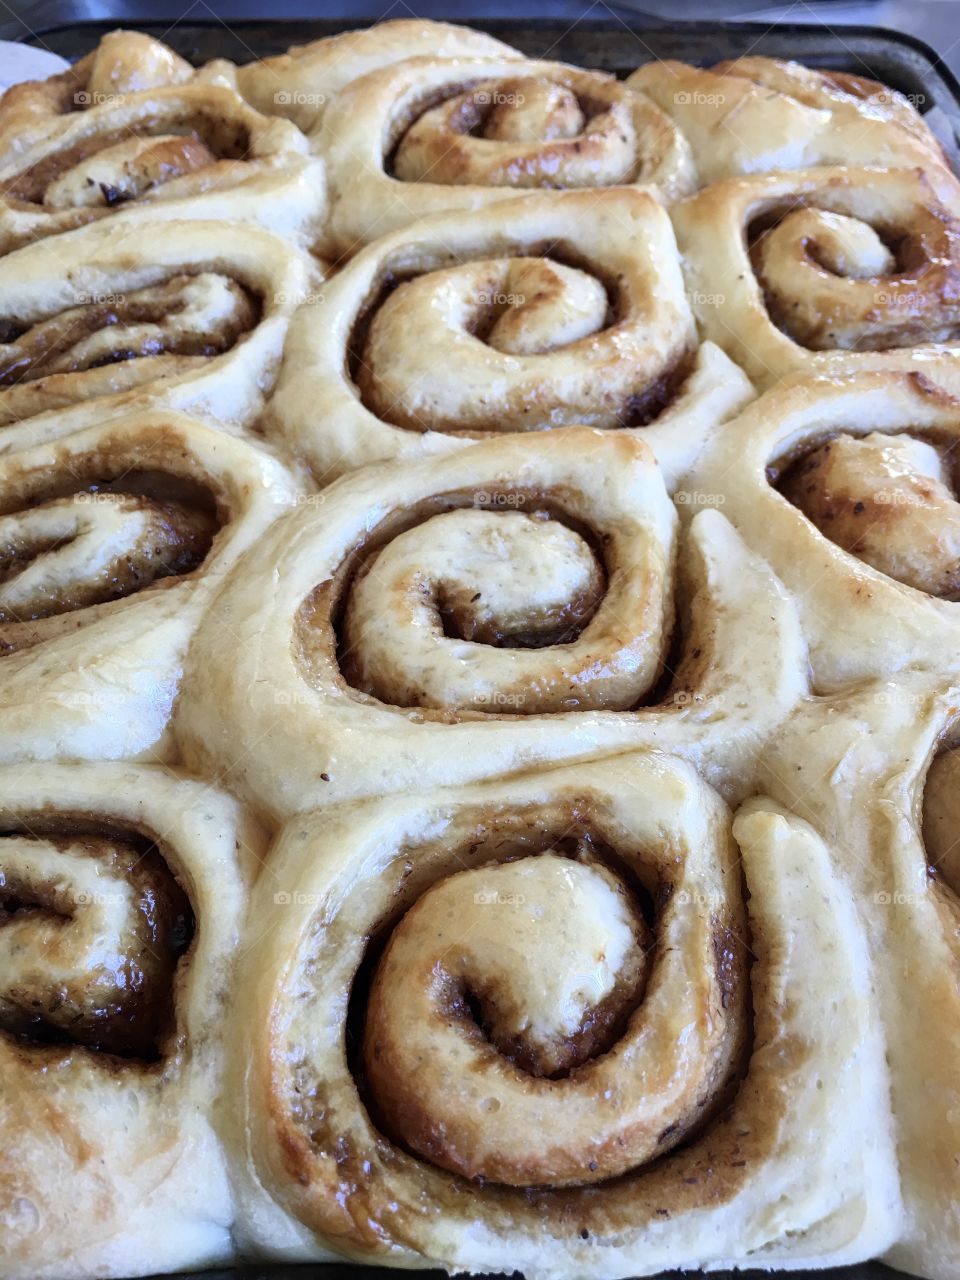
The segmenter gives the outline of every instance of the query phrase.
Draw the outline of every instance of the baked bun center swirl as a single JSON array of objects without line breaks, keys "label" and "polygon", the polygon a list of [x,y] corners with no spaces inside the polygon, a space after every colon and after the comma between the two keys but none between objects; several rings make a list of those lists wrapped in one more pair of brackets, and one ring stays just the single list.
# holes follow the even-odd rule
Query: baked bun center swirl
[{"label": "baked bun center swirl", "polygon": [[808,453],[785,473],[781,491],[833,542],[892,578],[931,595],[951,600],[960,600],[960,505],[957,501],[949,459],[943,447],[911,435],[874,433],[861,437],[843,433]]},{"label": "baked bun center swirl", "polygon": [[638,180],[641,146],[634,118],[635,104],[628,95],[614,96],[599,77],[591,94],[589,77],[583,77],[579,94],[574,80],[567,83],[544,76],[521,76],[487,80],[425,112],[404,135],[394,155],[394,175],[402,181],[425,181],[455,185],[476,184],[521,188],[610,186]]},{"label": "baked bun center swirl", "polygon": [[365,332],[359,335],[356,381],[364,404],[381,419],[408,430],[477,433],[502,429],[505,420],[513,431],[578,423],[611,428],[636,425],[663,392],[660,382],[672,372],[684,349],[679,325],[663,324],[639,278],[639,268],[620,278],[612,297],[604,281],[588,271],[546,257],[484,258],[425,273],[397,285],[371,314]]},{"label": "baked bun center swirl", "polygon": [[800,205],[767,217],[750,230],[750,255],[772,321],[792,339],[810,350],[880,350],[953,340],[960,325],[957,260],[960,252],[960,229],[955,218],[935,203],[914,207],[907,227],[878,218],[873,223],[840,211]]},{"label": "baked bun center swirl", "polygon": [[[727,991],[711,989],[702,977],[716,967],[715,940],[701,920],[670,919],[669,890],[631,880],[632,856],[621,863],[583,834],[491,864],[459,871],[435,882],[397,923],[376,966],[367,1007],[362,1057],[372,1104],[394,1138],[422,1157],[461,1176],[512,1186],[570,1186],[601,1182],[642,1164],[680,1142],[730,1072],[731,1058],[740,1042],[742,1010],[733,982]],[[658,946],[644,915],[643,899],[652,917],[660,905],[671,946]],[[691,909],[684,899],[679,916]]]},{"label": "baked bun center swirl", "polygon": [[343,617],[341,665],[351,684],[391,705],[445,710],[502,711],[525,714],[634,707],[651,689],[661,672],[672,623],[669,512],[662,512],[665,542],[646,539],[628,543],[597,541],[537,504],[536,493],[480,491],[473,496],[478,507],[441,512],[398,534],[363,564],[349,588]]},{"label": "baked bun center swirl", "polygon": [[156,851],[137,842],[105,837],[8,835],[0,843],[0,969],[5,977],[0,995],[0,1029],[34,1042],[79,1045],[121,1056],[153,1058],[171,1015],[173,972],[190,939],[193,925],[189,904]]},{"label": "baked bun center swirl", "polygon": [[83,296],[79,305],[24,325],[9,319],[1,323],[6,341],[0,343],[0,386],[13,386],[58,374],[82,372],[115,363],[153,357],[142,378],[157,377],[156,359],[176,356],[178,369],[184,357],[204,358],[228,350],[258,322],[260,304],[238,281],[210,271],[193,275],[176,275],[160,284],[123,293]]}]

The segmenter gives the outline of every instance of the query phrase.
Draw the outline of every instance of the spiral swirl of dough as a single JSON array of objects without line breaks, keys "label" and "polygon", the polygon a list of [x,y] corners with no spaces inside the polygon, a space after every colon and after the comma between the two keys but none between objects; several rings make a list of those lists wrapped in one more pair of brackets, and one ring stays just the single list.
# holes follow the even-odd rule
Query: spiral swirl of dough
[{"label": "spiral swirl of dough", "polygon": [[[513,861],[460,871],[432,886],[400,920],[376,969],[368,1004],[363,1059],[371,1094],[398,1138],[421,1156],[457,1174],[509,1185],[578,1185],[620,1175],[680,1142],[711,1096],[727,1081],[742,1041],[745,1010],[735,937],[739,927],[727,866],[703,871],[696,888],[672,886],[680,902],[699,894],[716,905],[719,940],[705,919],[698,928],[670,930],[659,951],[662,968],[652,962],[652,942],[636,898],[583,841],[572,861],[549,846]],[[558,1134],[589,1134],[586,1148],[558,1141]],[[557,822],[548,811],[537,818],[548,829]],[[646,986],[652,1001],[635,1016]],[[511,1139],[518,1131],[530,1135],[519,1148]]]},{"label": "spiral swirl of dough", "polygon": [[[649,1275],[693,1256],[710,1261],[825,1257],[855,1238],[882,1248],[891,1237],[887,1199],[895,1168],[883,1110],[886,1080],[854,905],[816,834],[768,802],[753,800],[735,818],[692,768],[655,750],[554,770],[300,815],[285,827],[254,897],[250,946],[239,974],[244,1006],[230,1028],[236,1055],[231,1079],[245,1100],[228,1125],[252,1247],[282,1248],[292,1238],[358,1260],[385,1258],[411,1267],[428,1257],[454,1270],[493,1271],[512,1263],[528,1274]],[[771,1184],[782,1199],[781,1213],[769,1215]],[[823,1175],[843,1167],[843,1185]],[[811,1123],[824,1142],[808,1143]]]},{"label": "spiral swirl of dough", "polygon": [[229,427],[247,423],[259,412],[276,371],[289,317],[315,283],[318,272],[307,256],[267,230],[209,221],[128,225],[117,235],[104,223],[80,229],[59,240],[55,254],[41,241],[0,260],[0,448],[9,449],[39,442],[150,402],[184,410],[195,409]]},{"label": "spiral swirl of dough", "polygon": [[669,117],[641,93],[630,91],[607,75],[548,62],[474,58],[412,58],[353,80],[326,109],[318,137],[326,162],[332,202],[331,233],[341,252],[350,253],[362,244],[431,214],[456,209],[475,209],[537,189],[642,185],[669,202],[693,189],[693,168],[687,143]]},{"label": "spiral swirl of dough", "polygon": [[193,924],[187,901],[154,852],[129,842],[94,837],[74,840],[16,835],[4,836],[0,850],[0,950],[6,987],[0,995],[0,1029],[28,1038],[62,1040],[117,1054],[150,1057],[156,1054],[159,1035],[167,1033],[173,971],[181,953],[189,946]]},{"label": "spiral swirl of dough", "polygon": [[[654,742],[701,760],[705,752],[737,776],[805,684],[805,660],[794,610],[763,565],[749,558],[720,513],[699,511],[682,555],[676,555],[676,512],[648,447],[628,434],[572,428],[542,435],[516,434],[418,462],[364,469],[321,492],[277,523],[235,570],[194,640],[176,716],[175,734],[192,769],[224,775],[256,806],[281,816],[323,803],[504,774],[547,760],[577,759]],[[759,625],[767,638],[762,654],[747,658]],[[242,732],[251,746],[239,757],[234,745]]]},{"label": "spiral swirl of dough", "polygon": [[161,758],[171,750],[167,726],[189,638],[221,576],[255,537],[294,501],[298,486],[281,465],[254,446],[181,414],[157,411],[117,418],[50,443],[0,456],[0,758],[7,760],[56,757],[107,758],[152,751]]},{"label": "spiral swirl of dough", "polygon": [[952,684],[956,677],[955,649],[960,640],[960,509],[955,468],[960,430],[960,378],[947,359],[934,358],[927,372],[874,371],[829,378],[800,376],[784,379],[726,426],[723,438],[710,441],[687,481],[694,489],[712,487],[721,508],[755,550],[762,553],[803,606],[803,623],[817,687],[831,691],[868,679],[888,679],[921,668]]},{"label": "spiral swirl of dough", "polygon": [[0,161],[0,251],[8,251],[38,238],[66,231],[117,213],[147,221],[181,218],[224,218],[236,222],[258,224],[309,247],[320,237],[326,212],[323,164],[311,156],[308,142],[292,124],[254,112],[227,84],[185,84],[137,93],[114,93],[97,98],[83,112],[68,116],[25,154]]},{"label": "spiral swirl of dough", "polygon": [[927,170],[804,170],[791,175],[733,179],[717,183],[677,207],[673,214],[694,308],[705,336],[714,339],[764,387],[790,371],[833,374],[875,368],[930,368],[933,356],[947,356],[957,349],[960,318],[957,293],[960,265],[960,186],[945,169],[933,167]]},{"label": "spiral swirl of dough", "polygon": [[688,469],[707,434],[751,396],[748,380],[712,344],[698,349],[669,218],[649,193],[622,189],[594,193],[572,192],[538,195],[467,215],[444,215],[386,237],[361,253],[324,285],[322,299],[301,309],[292,325],[276,394],[267,410],[265,429],[306,460],[321,483],[369,461],[451,450],[484,435],[540,431],[576,423],[621,430],[650,444],[672,479]]},{"label": "spiral swirl of dough", "polygon": [[523,714],[632,707],[650,691],[661,673],[672,622],[673,510],[652,467],[638,474],[634,492],[642,524],[630,525],[626,511],[591,526],[593,544],[571,524],[588,515],[577,503],[569,514],[523,491],[466,494],[474,506],[448,509],[398,534],[368,560],[347,592],[342,637],[344,667],[356,685],[385,703],[446,711],[508,706]]},{"label": "spiral swirl of dough", "polygon": [[5,1137],[0,1154],[4,1269],[11,1275],[141,1274],[154,1265],[170,1270],[229,1257],[232,1208],[224,1158],[210,1118],[209,1099],[223,1066],[223,1040],[217,1028],[228,991],[250,866],[259,851],[259,836],[237,804],[207,784],[184,780],[165,768],[97,763],[0,767],[0,1106]]}]

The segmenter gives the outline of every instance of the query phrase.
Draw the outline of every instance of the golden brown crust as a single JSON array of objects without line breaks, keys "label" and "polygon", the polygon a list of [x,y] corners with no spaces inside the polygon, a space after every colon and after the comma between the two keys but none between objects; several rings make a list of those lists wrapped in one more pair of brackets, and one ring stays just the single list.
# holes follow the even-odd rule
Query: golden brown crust
[{"label": "golden brown crust", "polygon": [[917,165],[947,167],[943,150],[917,109],[927,105],[921,96],[910,99],[880,83],[843,72],[827,71],[758,56],[746,56],[701,69],[670,59],[648,62],[627,79],[627,84],[651,97],[681,128],[690,144],[701,185],[740,175],[830,165],[909,168]]},{"label": "golden brown crust", "polygon": [[957,351],[958,315],[956,305],[960,243],[960,187],[947,171],[833,168],[731,179],[713,184],[673,209],[672,215],[686,271],[686,281],[702,333],[722,346],[764,388],[790,372],[833,375],[871,369],[936,369],[936,357],[950,357]]}]

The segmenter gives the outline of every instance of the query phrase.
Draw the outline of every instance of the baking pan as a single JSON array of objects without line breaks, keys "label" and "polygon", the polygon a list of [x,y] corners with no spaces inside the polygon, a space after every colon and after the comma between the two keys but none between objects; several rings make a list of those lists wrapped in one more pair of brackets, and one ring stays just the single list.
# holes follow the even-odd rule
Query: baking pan
[{"label": "baking pan", "polygon": [[[704,21],[660,25],[636,15],[626,21],[615,17],[577,22],[529,19],[487,21],[468,19],[471,26],[491,33],[527,54],[625,75],[643,63],[668,57],[703,65],[746,54],[795,59],[813,66],[847,71],[879,81],[908,95],[924,114],[937,109],[960,124],[960,85],[954,75],[926,44],[905,34],[864,26],[819,27],[795,24],[728,23]],[[242,20],[227,25],[221,20],[168,22],[149,21],[148,0],[143,0],[144,21],[125,15],[123,21],[161,40],[195,64],[219,57],[240,63],[285,52],[288,47],[371,23],[321,19]],[[173,1280],[393,1280],[408,1274],[420,1280],[445,1280],[446,1272],[435,1270],[406,1271],[342,1263],[296,1265],[257,1263],[199,1273],[178,1273]],[[92,50],[116,21],[59,24],[37,30],[24,40],[74,61]],[[867,1262],[848,1267],[788,1273],[799,1280],[895,1280],[899,1273],[878,1262]],[[719,1280],[769,1280],[770,1271],[709,1272]],[[687,1273],[669,1272],[656,1280],[677,1280]]]},{"label": "baking pan", "polygon": [[[649,61],[672,58],[703,65],[749,53],[776,58],[791,58],[815,66],[848,71],[880,81],[908,95],[925,114],[936,106],[956,116],[960,111],[960,85],[950,70],[925,43],[913,37],[877,28],[856,26],[820,27],[796,24],[685,22],[669,25],[645,25],[635,16],[628,20],[613,18],[576,22],[549,20],[473,21],[469,25],[485,30],[529,55],[624,74]],[[231,22],[186,20],[173,24],[148,20],[135,22],[137,27],[167,44],[195,64],[219,57],[242,63],[284,52],[292,44],[304,43],[369,22],[286,19]],[[36,31],[25,40],[72,60],[89,52],[117,22],[60,24]]]}]

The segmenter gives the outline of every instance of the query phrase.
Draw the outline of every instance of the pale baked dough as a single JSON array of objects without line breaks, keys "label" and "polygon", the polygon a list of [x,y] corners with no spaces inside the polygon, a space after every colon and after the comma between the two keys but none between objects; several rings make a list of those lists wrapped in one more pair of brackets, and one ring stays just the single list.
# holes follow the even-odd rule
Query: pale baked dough
[{"label": "pale baked dough", "polygon": [[353,79],[412,57],[487,57],[520,59],[522,55],[489,35],[453,24],[416,19],[399,19],[377,23],[365,29],[344,32],[287,50],[286,54],[259,60],[236,68],[235,81],[238,91],[262,113],[285,116],[305,130],[314,129],[329,104]]},{"label": "pale baked dough", "polygon": [[[957,980],[958,879],[925,819],[928,813],[956,812],[955,769],[949,761],[958,741],[958,686],[926,675],[906,673],[893,680],[874,680],[839,695],[805,704],[764,756],[759,784],[818,827],[828,844],[839,876],[852,888],[870,940],[875,986],[873,999],[883,1021],[905,1215],[896,1240],[886,1257],[898,1270],[939,1280],[954,1280],[960,1272],[960,1191],[956,1155],[960,1141],[960,1110],[956,1066],[960,1052],[960,991]],[[921,832],[926,824],[928,839],[925,847]]]},{"label": "pale baked dough", "polygon": [[[751,799],[735,817],[689,765],[653,751],[471,787],[422,793],[299,816],[286,827],[254,892],[232,1033],[232,1091],[244,1100],[222,1116],[234,1160],[244,1244],[275,1256],[302,1258],[340,1254],[364,1262],[498,1272],[514,1268],[531,1277],[621,1277],[687,1266],[806,1266],[840,1263],[883,1250],[895,1238],[900,1216],[883,1053],[867,950],[853,897],[815,831],[769,800]],[[545,1042],[585,1059],[573,1073],[553,1079],[518,1069],[516,1060]],[[470,1183],[440,1166],[467,1164],[482,1157],[509,1162],[516,1185]],[[617,1145],[646,1123],[661,1137],[659,1159]],[[627,993],[636,938],[649,937],[644,985]],[[364,1035],[378,1070],[364,1084],[349,1040]],[[638,881],[650,896],[646,922],[637,924]],[[566,1161],[576,1185],[550,1185]],[[619,1001],[621,1022],[602,1025]],[[668,1150],[695,1116],[683,1146]],[[626,1171],[607,1177],[606,1160]]]},{"label": "pale baked dough", "polygon": [[829,168],[731,179],[711,185],[670,211],[685,267],[687,289],[703,336],[719,343],[762,388],[793,371],[833,375],[865,369],[927,368],[933,356],[960,353],[960,306],[956,300],[957,245],[960,240],[960,184],[944,169],[925,170]]},{"label": "pale baked dough", "polygon": [[804,67],[798,63],[748,55],[704,69],[668,59],[650,61],[632,74],[625,83],[645,93],[678,124],[692,149],[699,183],[704,185],[737,175],[799,169],[823,165],[879,166],[894,169],[946,164],[941,146],[910,99],[880,83],[845,72]]},{"label": "pale baked dough", "polygon": [[384,238],[366,249],[323,285],[320,299],[303,307],[292,321],[278,386],[265,418],[265,432],[307,463],[320,484],[368,462],[451,451],[485,434],[535,432],[576,422],[616,429],[651,445],[672,486],[693,463],[707,436],[752,396],[748,379],[712,344],[697,345],[670,223],[661,206],[646,192],[622,190],[540,194],[471,213],[438,216]]},{"label": "pale baked dough", "polygon": [[190,637],[228,569],[302,492],[290,473],[261,449],[173,411],[151,411],[119,418],[0,458],[0,754],[0,762],[52,759],[174,758],[169,723]]},{"label": "pale baked dough", "polygon": [[[192,645],[177,713],[177,735],[191,768],[223,777],[261,810],[280,816],[343,800],[492,777],[548,761],[581,760],[641,745],[658,745],[696,759],[711,750],[717,785],[737,791],[752,757],[806,687],[806,658],[795,613],[765,563],[747,553],[726,520],[717,511],[701,511],[679,553],[679,588],[670,556],[673,523],[661,477],[646,446],[624,434],[580,429],[491,440],[432,460],[370,468],[338,482],[275,524],[237,566]],[[502,625],[497,577],[530,581],[533,603],[526,611],[535,625],[541,600],[576,605],[582,582],[564,557],[544,558],[551,513],[602,560],[608,586],[588,624],[567,643],[540,649],[496,648],[462,638],[491,590],[490,626]],[[569,666],[596,643],[609,659],[598,673],[623,701],[613,662],[633,634],[642,635],[647,695],[636,694],[637,710],[563,710],[563,698],[581,699]],[[382,670],[360,644],[351,652],[343,643],[342,610],[357,607],[356,580],[382,546],[395,551],[405,540],[414,564],[390,588],[362,632],[393,634]],[[453,508],[483,517],[466,564],[449,555],[446,530]],[[670,691],[654,691],[656,657],[664,654],[676,596],[680,601],[682,651],[670,660]],[[468,664],[476,674],[472,701],[439,664]],[[400,706],[388,701],[396,684],[406,693]],[[444,617],[459,598],[465,616]],[[538,711],[546,695],[560,711]]]},{"label": "pale baked dough", "polygon": [[668,200],[693,190],[693,168],[688,145],[672,121],[643,95],[628,90],[612,77],[556,63],[487,58],[412,58],[361,77],[342,89],[325,112],[317,141],[326,163],[332,206],[330,236],[342,253],[352,253],[363,244],[433,213],[480,208],[538,188],[596,188],[643,184]]},{"label": "pale baked dough", "polygon": [[918,373],[868,373],[837,378],[789,378],[759,398],[712,440],[687,484],[692,495],[717,506],[758,554],[762,554],[795,597],[808,641],[816,686],[832,690],[869,677],[890,676],[919,666],[947,680],[956,677],[960,622],[956,577],[960,555],[955,467],[960,427],[960,375],[940,367],[937,382]]},{"label": "pale baked dough", "polygon": [[189,84],[112,95],[66,118],[28,151],[0,161],[0,252],[119,213],[146,220],[203,218],[261,225],[309,248],[320,240],[327,211],[323,162],[311,155],[308,141],[291,123],[260,115],[224,84]]},{"label": "pale baked dough", "polygon": [[[5,1137],[0,1152],[0,1274],[11,1280],[119,1277],[221,1263],[231,1256],[232,1199],[224,1160],[212,1123],[211,1102],[218,1092],[223,1056],[222,1026],[244,911],[249,873],[259,854],[259,835],[234,800],[206,784],[178,778],[166,770],[118,764],[0,767],[0,870],[0,957],[0,1113]],[[18,1040],[7,1028],[34,1017],[54,1035],[54,1043]],[[181,955],[184,931],[184,903],[196,920],[189,949]],[[149,1030],[151,1040],[127,1048]]]},{"label": "pale baked dough", "polygon": [[0,357],[0,450],[23,447],[151,402],[205,416],[231,429],[251,423],[260,411],[277,371],[290,315],[316,286],[321,268],[305,254],[266,230],[229,224],[177,221],[152,224],[119,215],[108,224],[84,228],[0,258],[0,313],[6,327]]}]

